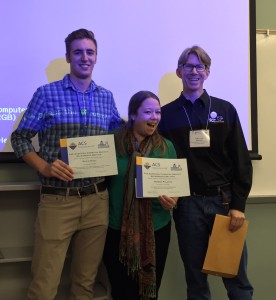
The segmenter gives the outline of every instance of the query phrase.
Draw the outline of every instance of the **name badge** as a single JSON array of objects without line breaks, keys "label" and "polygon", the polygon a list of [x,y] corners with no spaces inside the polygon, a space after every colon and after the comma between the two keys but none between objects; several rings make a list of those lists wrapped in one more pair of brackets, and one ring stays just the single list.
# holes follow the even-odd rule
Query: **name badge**
[{"label": "name badge", "polygon": [[190,131],[190,146],[191,148],[200,147],[210,147],[210,134],[209,130],[205,129],[207,130],[196,130]]}]

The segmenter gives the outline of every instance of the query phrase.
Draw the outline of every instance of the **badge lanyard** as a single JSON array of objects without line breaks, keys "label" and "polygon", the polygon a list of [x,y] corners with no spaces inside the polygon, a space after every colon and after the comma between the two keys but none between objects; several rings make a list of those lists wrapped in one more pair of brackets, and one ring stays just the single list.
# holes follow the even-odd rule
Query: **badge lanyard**
[{"label": "badge lanyard", "polygon": [[[77,97],[79,105],[81,117],[81,121],[83,133],[83,136],[89,135],[88,134],[89,118],[90,118],[92,110],[93,95],[92,91],[92,87],[90,87],[89,91],[82,92],[78,91],[77,92]],[[87,100],[85,98],[85,94],[87,93],[88,95],[88,103]],[[97,119],[95,117],[95,123],[96,121],[97,123]],[[97,124],[96,123],[93,125],[97,126]],[[79,94],[79,92],[81,94],[81,98]]]},{"label": "badge lanyard", "polygon": [[188,121],[190,126],[190,140],[189,140],[191,149],[192,148],[205,147],[210,147],[210,134],[208,128],[210,111],[211,109],[211,99],[209,95],[208,94],[209,100],[209,107],[206,124],[206,129],[197,130],[193,130],[190,119],[188,115],[187,111],[184,105],[182,106],[186,115]]}]

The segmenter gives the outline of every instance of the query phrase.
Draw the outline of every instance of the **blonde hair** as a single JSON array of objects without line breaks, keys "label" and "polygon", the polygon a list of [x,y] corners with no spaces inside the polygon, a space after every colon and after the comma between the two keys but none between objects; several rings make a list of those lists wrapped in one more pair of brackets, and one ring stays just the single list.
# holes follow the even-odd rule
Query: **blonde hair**
[{"label": "blonde hair", "polygon": [[198,58],[199,61],[206,66],[207,69],[210,69],[211,63],[211,59],[210,57],[204,49],[199,46],[195,45],[193,46],[185,49],[181,54],[178,60],[178,62],[177,69],[183,66],[187,61],[190,54],[195,54]]}]

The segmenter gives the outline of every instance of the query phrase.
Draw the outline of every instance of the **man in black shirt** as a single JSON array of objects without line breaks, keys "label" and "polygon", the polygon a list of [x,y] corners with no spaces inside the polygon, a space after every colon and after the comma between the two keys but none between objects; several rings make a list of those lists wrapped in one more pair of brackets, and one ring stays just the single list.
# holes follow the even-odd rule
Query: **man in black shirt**
[{"label": "man in black shirt", "polygon": [[[177,207],[174,211],[174,216],[180,252],[185,268],[188,300],[210,300],[211,296],[207,280],[207,275],[201,272],[214,220],[216,213],[231,216],[229,230],[234,231],[239,230],[245,219],[244,213],[246,200],[250,191],[252,183],[252,165],[237,112],[233,105],[227,101],[210,96],[203,88],[204,81],[209,77],[211,60],[208,54],[202,48],[195,46],[184,50],[179,58],[176,73],[183,83],[183,90],[178,99],[162,107],[162,118],[158,128],[161,134],[172,141],[175,147],[178,158],[187,158],[191,196],[179,199]],[[222,278],[230,300],[252,300],[253,288],[248,280],[246,271],[247,259],[247,251],[245,244],[242,255],[238,275],[233,278]]]}]

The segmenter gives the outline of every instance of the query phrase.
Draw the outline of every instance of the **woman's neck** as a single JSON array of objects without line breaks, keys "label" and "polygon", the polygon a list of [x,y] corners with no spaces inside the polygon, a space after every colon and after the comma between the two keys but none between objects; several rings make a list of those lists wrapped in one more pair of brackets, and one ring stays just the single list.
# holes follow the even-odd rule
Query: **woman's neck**
[{"label": "woman's neck", "polygon": [[133,132],[134,138],[135,138],[135,142],[136,150],[139,149],[139,148],[141,144],[145,138],[135,132]]}]

